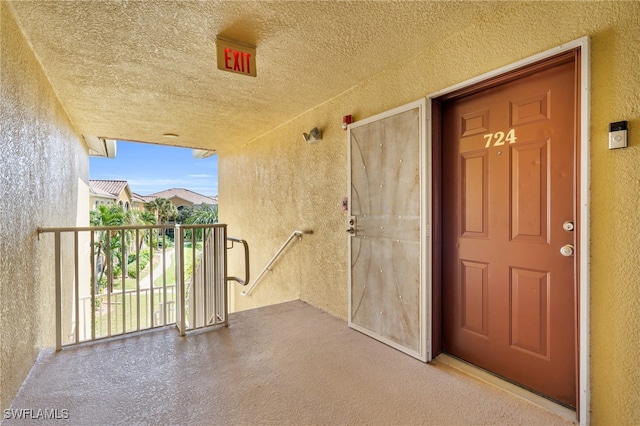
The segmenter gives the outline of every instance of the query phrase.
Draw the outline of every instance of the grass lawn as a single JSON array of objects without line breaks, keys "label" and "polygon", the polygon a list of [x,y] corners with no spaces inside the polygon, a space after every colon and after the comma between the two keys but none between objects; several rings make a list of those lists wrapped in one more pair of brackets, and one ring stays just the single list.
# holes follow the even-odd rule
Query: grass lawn
[{"label": "grass lawn", "polygon": [[[135,290],[137,285],[137,279],[129,277],[125,279],[125,290]],[[140,280],[145,279],[150,273],[152,266],[152,262],[148,262],[144,269],[140,270]],[[162,262],[161,251],[160,253],[154,252],[153,268],[159,266]],[[121,289],[122,281],[122,277],[114,278],[113,285],[113,290]],[[171,262],[171,256],[167,256],[167,262]]]},{"label": "grass lawn", "polygon": [[165,301],[163,288],[154,288],[153,309],[150,309],[151,303],[151,297],[148,290],[141,293],[139,297],[140,313],[140,321],[138,325],[138,298],[135,292],[125,294],[124,301],[124,330],[123,327],[123,295],[115,293],[111,295],[111,303],[110,322],[107,310],[107,298],[103,296],[103,300],[96,312],[96,337],[104,337],[108,335],[108,324],[111,323],[111,335],[115,335],[139,330],[143,330],[151,327],[151,316],[154,315],[153,325],[156,326],[175,322],[175,294],[174,287],[167,288],[166,297],[167,312],[166,321],[163,321],[162,310],[165,306],[164,299]]},{"label": "grass lawn", "polygon": [[[171,263],[167,269],[165,274],[166,278],[166,285],[169,286],[175,285],[175,253],[171,260]],[[192,263],[193,255],[193,251],[190,243],[184,243],[184,251],[185,265],[189,265]],[[164,277],[160,276],[154,279],[154,287],[162,287],[163,283],[163,278]],[[201,243],[196,243],[196,256],[201,253]]]}]

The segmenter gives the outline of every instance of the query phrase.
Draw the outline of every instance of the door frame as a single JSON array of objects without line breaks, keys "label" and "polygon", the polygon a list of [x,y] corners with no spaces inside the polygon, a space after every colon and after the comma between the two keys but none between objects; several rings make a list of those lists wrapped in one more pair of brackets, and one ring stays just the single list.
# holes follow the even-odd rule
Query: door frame
[{"label": "door frame", "polygon": [[[578,148],[580,152],[576,162],[576,173],[579,175],[576,212],[581,220],[577,240],[578,263],[576,272],[577,276],[578,296],[576,300],[577,332],[577,371],[578,389],[576,414],[581,424],[589,424],[590,397],[589,358],[590,353],[589,328],[590,315],[589,308],[589,210],[590,206],[589,191],[590,169],[589,142],[590,110],[590,37],[583,37],[473,78],[428,95],[426,108],[427,124],[427,148],[430,152],[427,161],[427,169],[431,171],[430,182],[439,182],[441,174],[441,160],[433,161],[441,156],[440,110],[436,99],[443,96],[510,73],[518,69],[575,49],[580,49],[579,57],[580,75],[577,76],[580,102],[577,106],[580,122]],[[427,361],[431,361],[434,353],[439,354],[442,346],[441,335],[441,252],[442,236],[440,231],[442,220],[441,189],[435,186],[431,186],[432,199],[431,203],[432,209],[426,211],[434,233],[430,236],[432,243],[430,265],[432,282],[428,290],[428,302],[432,310],[428,319],[427,338],[429,344]]]},{"label": "door frame", "polygon": [[[431,299],[431,252],[433,244],[430,240],[430,217],[432,196],[431,192],[432,184],[428,166],[431,162],[431,149],[427,142],[427,124],[428,110],[426,98],[417,100],[353,123],[349,125],[347,140],[347,193],[350,198],[352,188],[351,169],[351,130],[358,127],[417,108],[419,117],[419,151],[420,207],[420,244],[419,311],[420,343],[418,351],[412,351],[390,340],[352,322],[352,278],[351,267],[352,263],[351,236],[347,235],[348,266],[348,326],[424,362],[431,360],[431,344],[429,338],[431,331],[431,317],[430,313]],[[347,219],[352,216],[351,201],[348,205]]]}]

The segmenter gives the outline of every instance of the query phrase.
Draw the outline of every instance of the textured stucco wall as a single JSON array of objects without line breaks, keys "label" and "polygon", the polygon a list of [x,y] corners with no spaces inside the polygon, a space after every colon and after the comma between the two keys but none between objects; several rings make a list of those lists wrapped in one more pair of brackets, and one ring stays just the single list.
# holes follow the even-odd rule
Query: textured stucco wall
[{"label": "textured stucco wall", "polygon": [[[591,215],[591,419],[594,424],[640,424],[640,368],[637,361],[640,344],[640,267],[637,254],[640,241],[640,85],[640,2],[488,2],[483,5],[491,19],[479,19],[473,27],[444,34],[440,43],[429,46],[408,61],[383,72],[340,96],[298,117],[236,151],[220,155],[220,219],[229,225],[230,233],[248,239],[252,250],[252,269],[257,274],[293,228],[308,227],[316,231],[287,253],[251,299],[242,299],[236,294],[233,299],[239,309],[298,297],[333,314],[346,318],[347,296],[345,216],[340,209],[340,201],[346,190],[346,138],[340,127],[341,115],[350,114],[361,119],[409,102],[452,85],[583,36],[591,36],[591,48]],[[615,151],[607,150],[608,122],[629,120],[629,148]],[[315,145],[304,143],[300,135],[314,126],[324,129],[324,139]]]},{"label": "textured stucco wall", "polygon": [[[0,23],[1,27],[0,50],[0,125],[2,129],[0,153],[0,408],[8,408],[16,392],[29,371],[40,349],[55,345],[55,316],[53,282],[53,237],[45,234],[38,239],[36,229],[40,226],[74,226],[89,219],[85,211],[88,204],[88,154],[85,146],[70,124],[38,62],[17,26],[6,2],[0,2]],[[72,272],[73,268],[65,267],[66,272]]]},{"label": "textured stucco wall", "polygon": [[[278,128],[261,140],[220,158],[219,180],[223,184],[219,194],[221,222],[229,224],[228,234],[247,239],[251,250],[251,275],[255,278],[294,230],[313,230],[313,235],[304,235],[301,240],[294,240],[249,298],[239,296],[240,287],[235,285],[234,306],[237,310],[300,298],[328,311],[346,317],[343,307],[347,292],[344,280],[346,276],[346,249],[343,225],[345,215],[341,210],[340,203],[345,192],[346,156],[345,134],[340,127],[339,111],[327,111],[323,108],[311,117],[300,118],[294,126],[289,125]],[[302,132],[307,132],[315,126],[324,130],[323,139],[315,144],[304,142]],[[230,270],[235,275],[242,273],[239,252],[230,255]]]}]

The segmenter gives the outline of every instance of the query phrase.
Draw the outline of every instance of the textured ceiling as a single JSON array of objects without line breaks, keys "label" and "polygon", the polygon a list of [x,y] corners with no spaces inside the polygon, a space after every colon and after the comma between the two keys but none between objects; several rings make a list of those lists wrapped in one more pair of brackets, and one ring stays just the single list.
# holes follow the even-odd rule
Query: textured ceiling
[{"label": "textured ceiling", "polygon": [[[339,94],[386,68],[405,60],[454,29],[472,24],[478,17],[481,4],[477,2],[295,1],[68,1],[11,1],[15,16],[74,126],[81,134],[116,139],[159,143],[222,151],[245,144],[283,123]],[[215,43],[217,35],[257,46],[257,78],[217,70]],[[178,139],[166,139],[165,133],[178,134]]]}]

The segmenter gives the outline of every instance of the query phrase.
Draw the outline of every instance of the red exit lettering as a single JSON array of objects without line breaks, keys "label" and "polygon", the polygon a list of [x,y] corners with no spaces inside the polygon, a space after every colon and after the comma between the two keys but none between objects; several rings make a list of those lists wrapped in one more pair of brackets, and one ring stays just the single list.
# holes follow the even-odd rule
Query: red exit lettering
[{"label": "red exit lettering", "polygon": [[224,63],[227,70],[237,71],[242,73],[251,74],[251,54],[246,52],[242,52],[229,48],[224,48]]},{"label": "red exit lettering", "polygon": [[223,38],[218,36],[216,39],[216,49],[217,69],[232,72],[254,77],[256,76],[256,47],[247,44]]}]

